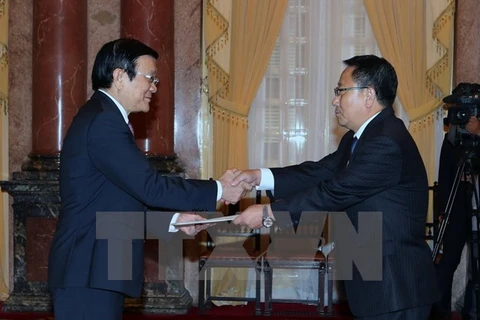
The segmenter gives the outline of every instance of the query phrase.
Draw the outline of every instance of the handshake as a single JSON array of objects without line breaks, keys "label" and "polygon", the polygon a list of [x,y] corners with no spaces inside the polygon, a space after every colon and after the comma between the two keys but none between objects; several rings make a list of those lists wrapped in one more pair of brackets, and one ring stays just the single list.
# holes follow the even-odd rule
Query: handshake
[{"label": "handshake", "polygon": [[227,205],[236,203],[256,186],[259,185],[261,177],[261,173],[259,169],[255,170],[244,170],[228,169],[218,180],[222,186],[222,192],[221,201]]},{"label": "handshake", "polygon": [[[256,186],[260,185],[261,177],[261,169],[244,170],[228,169],[218,180],[222,187],[221,201],[227,205],[236,203]],[[252,205],[233,221],[234,224],[239,224],[247,226],[251,228],[258,228],[262,227],[261,213],[262,207],[261,205]],[[189,235],[195,235],[200,231],[209,227],[211,224],[199,224],[188,226],[178,228]],[[193,213],[182,213],[178,218],[177,222],[191,222],[204,220],[204,218],[197,214]],[[269,214],[273,217],[270,207],[269,208]]]}]

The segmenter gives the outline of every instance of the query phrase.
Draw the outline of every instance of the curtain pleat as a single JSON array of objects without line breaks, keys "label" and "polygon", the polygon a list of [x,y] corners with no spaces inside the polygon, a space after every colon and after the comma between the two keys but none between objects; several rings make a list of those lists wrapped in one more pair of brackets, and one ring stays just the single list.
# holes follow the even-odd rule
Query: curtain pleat
[{"label": "curtain pleat", "polygon": [[[455,2],[451,0],[437,3],[446,6],[432,26],[426,25],[427,6],[428,2],[424,0],[385,0],[381,1],[371,0],[363,0],[382,56],[389,60],[396,69],[399,81],[398,96],[408,115],[410,122],[409,129],[419,149],[427,169],[430,184],[433,184],[436,171],[435,164],[435,120],[437,116],[437,111],[442,105],[442,98],[450,92],[452,73],[453,35]],[[428,47],[427,43],[432,37],[435,42],[434,49],[439,60],[429,69],[427,65]]]},{"label": "curtain pleat", "polygon": [[[248,168],[248,160],[247,135],[248,123],[247,119],[250,107],[257,91],[269,62],[283,19],[288,0],[210,0],[206,2],[205,25],[206,59],[208,85],[208,100],[213,120],[213,176],[218,179],[227,169],[234,168],[243,169]],[[247,270],[235,269],[216,268],[213,272],[213,279],[222,281],[213,281],[212,290],[213,295],[220,296],[224,295],[244,297],[246,293]],[[229,241],[243,241],[246,239],[233,239]],[[215,304],[225,304],[225,302],[216,301]]]},{"label": "curtain pleat", "polygon": [[[233,167],[243,169],[248,167],[247,129],[248,125],[247,118],[251,103],[253,100],[264,75],[282,23],[288,0],[232,0],[230,32],[225,31],[220,38],[230,41],[228,71],[223,68],[221,60],[215,64],[216,57],[212,56],[207,65],[209,69],[209,101],[213,115],[213,158],[214,176],[219,177],[228,169]],[[217,35],[222,34],[217,27],[214,31]],[[213,86],[211,74],[216,78]],[[222,47],[222,39],[216,44]],[[210,36],[206,38],[211,40],[214,36]],[[220,24],[224,26],[229,24]]]}]

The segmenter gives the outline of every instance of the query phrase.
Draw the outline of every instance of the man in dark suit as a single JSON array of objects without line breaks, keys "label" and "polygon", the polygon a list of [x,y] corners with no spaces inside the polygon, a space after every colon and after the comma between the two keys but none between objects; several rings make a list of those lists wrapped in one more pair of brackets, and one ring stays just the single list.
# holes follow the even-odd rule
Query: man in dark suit
[{"label": "man in dark suit", "polygon": [[[428,199],[428,184],[425,168],[415,143],[401,120],[395,117],[392,105],[396,96],[397,78],[394,68],[385,59],[369,55],[354,57],[345,61],[346,67],[342,73],[332,102],[339,125],[350,130],[343,137],[337,151],[316,162],[310,161],[297,165],[280,168],[245,170],[234,179],[234,183],[248,182],[260,189],[272,190],[272,203],[266,206],[255,205],[248,208],[233,222],[257,229],[270,217],[280,223],[286,212],[290,222],[298,223],[302,211],[326,212],[331,211],[346,212],[353,226],[359,231],[359,212],[382,212],[382,238],[377,240],[382,247],[382,264],[381,281],[364,281],[355,265],[350,279],[344,282],[348,302],[355,319],[388,320],[402,319],[409,320],[427,320],[432,305],[436,300],[434,267],[429,248],[424,239]],[[336,256],[341,255],[340,248],[336,246]]]},{"label": "man in dark suit", "polygon": [[[456,195],[452,204],[448,225],[446,227],[442,243],[442,254],[436,260],[437,264],[436,267],[437,283],[441,300],[435,304],[432,313],[432,319],[439,320],[447,320],[452,319],[451,311],[452,285],[454,274],[460,262],[463,249],[471,233],[472,225],[472,199],[469,200],[467,191],[470,183],[462,177],[459,183]],[[444,211],[452,189],[455,177],[460,165],[460,160],[465,153],[462,147],[452,145],[448,139],[446,134],[441,149],[438,181],[439,190],[438,195],[440,200],[439,203],[442,213]]]},{"label": "man in dark suit", "polygon": [[[61,205],[59,217],[49,256],[49,287],[52,295],[56,320],[90,319],[121,320],[122,316],[124,295],[140,297],[143,281],[143,239],[132,240],[125,244],[125,249],[115,252],[131,252],[131,278],[123,280],[109,280],[107,240],[96,239],[96,214],[100,212],[137,212],[144,213],[147,207],[186,211],[202,210],[215,211],[217,201],[221,199],[228,203],[236,203],[244,192],[243,187],[231,187],[232,171],[227,171],[218,181],[196,180],[161,176],[150,164],[136,145],[133,133],[129,127],[128,114],[135,112],[148,112],[151,98],[156,91],[158,82],[156,64],[158,53],[146,45],[134,39],[119,39],[105,44],[96,56],[92,73],[92,86],[95,92],[87,103],[81,107],[71,124],[63,143],[60,167],[60,187]],[[156,227],[161,235],[167,238],[169,233],[178,230],[172,225],[176,222],[195,221],[203,218],[192,213],[159,213],[162,223]],[[198,230],[194,227],[183,227],[179,229],[193,236]]]},{"label": "man in dark suit", "polygon": [[[448,131],[445,135],[440,154],[438,175],[439,205],[442,218],[446,218],[447,203],[450,211],[442,242],[442,254],[437,257],[436,273],[438,286],[441,299],[432,309],[432,320],[447,320],[452,319],[451,311],[452,285],[455,272],[461,260],[463,248],[472,235],[472,207],[473,197],[472,174],[478,174],[478,157],[480,151],[477,144],[480,134],[480,120],[474,116],[470,116],[467,122],[461,126],[456,123],[451,123],[454,119],[447,117]],[[468,110],[479,103],[480,84],[472,83],[460,83],[452,92],[452,94],[444,98],[447,108],[458,107]],[[469,281],[465,296],[463,313],[467,319],[472,312],[472,318],[476,317],[473,282]],[[455,195],[449,204],[450,194],[454,189],[454,183],[457,173],[462,174]],[[463,172],[458,172],[464,159],[471,159]],[[453,115],[457,111],[449,111],[449,115]]]}]

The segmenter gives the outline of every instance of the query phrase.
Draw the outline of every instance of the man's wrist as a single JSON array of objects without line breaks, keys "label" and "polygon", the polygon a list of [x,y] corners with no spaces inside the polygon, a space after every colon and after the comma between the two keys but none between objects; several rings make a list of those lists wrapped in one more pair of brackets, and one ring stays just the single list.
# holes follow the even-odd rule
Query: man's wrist
[{"label": "man's wrist", "polygon": [[168,232],[177,232],[179,229],[174,226],[174,225],[177,221],[180,215],[180,213],[175,213],[172,217],[172,219],[171,219]]},{"label": "man's wrist", "polygon": [[267,228],[268,228],[272,227],[275,220],[273,216],[273,213],[269,212],[272,210],[268,210],[271,208],[267,205],[263,205],[262,210],[262,225]]},{"label": "man's wrist", "polygon": [[273,190],[274,184],[274,179],[273,174],[270,169],[266,168],[260,168],[260,176],[259,183],[256,187],[257,190]]},{"label": "man's wrist", "polygon": [[216,180],[215,181],[217,185],[217,194],[216,201],[218,201],[222,198],[223,192],[223,188],[220,182],[221,181]]}]

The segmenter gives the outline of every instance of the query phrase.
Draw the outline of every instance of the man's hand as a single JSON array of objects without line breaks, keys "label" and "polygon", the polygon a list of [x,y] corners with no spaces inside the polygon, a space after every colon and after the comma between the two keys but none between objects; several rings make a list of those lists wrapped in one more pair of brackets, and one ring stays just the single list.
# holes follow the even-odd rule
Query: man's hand
[{"label": "man's hand", "polygon": [[476,116],[471,116],[468,121],[468,122],[465,127],[466,130],[472,134],[476,134],[474,135],[480,136],[480,120],[475,117]]},{"label": "man's hand", "polygon": [[223,191],[221,199],[226,205],[230,204],[234,204],[236,203],[249,192],[252,190],[252,186],[250,184],[242,182],[235,185],[232,184],[233,180],[240,171],[234,169],[230,169],[225,172],[219,180],[222,186]]},{"label": "man's hand", "polygon": [[[212,225],[213,224],[196,224],[198,225],[186,226],[177,228],[182,231],[186,234],[191,236],[195,236],[196,234],[202,230],[203,230]],[[193,213],[181,213],[178,217],[176,222],[184,222],[201,221],[206,219],[197,214]]]},{"label": "man's hand", "polygon": [[[262,220],[262,216],[263,204],[254,205],[250,206],[245,210],[237,217],[233,220],[233,224],[246,226],[253,229],[257,229],[263,227]],[[268,212],[271,217],[274,218],[270,205],[267,205]]]},{"label": "man's hand", "polygon": [[252,186],[252,187],[257,186],[260,184],[261,178],[261,170],[259,169],[249,169],[251,170],[235,171],[236,175],[232,183],[233,186],[236,186],[242,183],[246,183]]}]

